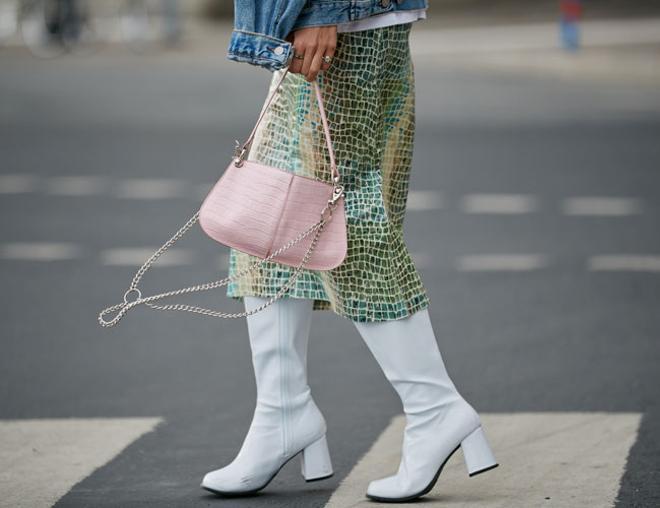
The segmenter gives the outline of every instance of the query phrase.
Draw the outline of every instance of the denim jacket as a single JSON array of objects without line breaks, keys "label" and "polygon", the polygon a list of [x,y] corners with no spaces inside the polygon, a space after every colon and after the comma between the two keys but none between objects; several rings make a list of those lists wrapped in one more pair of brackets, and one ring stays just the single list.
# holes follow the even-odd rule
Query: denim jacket
[{"label": "denim jacket", "polygon": [[293,52],[291,43],[284,39],[291,32],[302,27],[332,25],[352,21],[387,12],[425,8],[429,6],[427,0],[234,0],[234,27],[231,36],[226,57],[231,60],[264,67],[272,71],[288,66]]}]

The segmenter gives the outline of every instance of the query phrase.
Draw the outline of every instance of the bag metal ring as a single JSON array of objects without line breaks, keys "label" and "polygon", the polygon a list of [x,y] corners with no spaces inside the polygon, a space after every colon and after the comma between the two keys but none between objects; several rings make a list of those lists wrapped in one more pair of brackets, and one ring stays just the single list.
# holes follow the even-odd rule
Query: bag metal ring
[{"label": "bag metal ring", "polygon": [[132,301],[136,301],[142,298],[142,295],[139,289],[135,288],[133,288],[126,291],[123,298],[124,299],[124,303],[127,304],[132,303],[128,301],[128,295],[132,292],[136,292],[137,294],[137,298]]},{"label": "bag metal ring", "polygon": [[332,218],[334,206],[326,206],[321,213],[321,220],[325,221],[329,221]]}]

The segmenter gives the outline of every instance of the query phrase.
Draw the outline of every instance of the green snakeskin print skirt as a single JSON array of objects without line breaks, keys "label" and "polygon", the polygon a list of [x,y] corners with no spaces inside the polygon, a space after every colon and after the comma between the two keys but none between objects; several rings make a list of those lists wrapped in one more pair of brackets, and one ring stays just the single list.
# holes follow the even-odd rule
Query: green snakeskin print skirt
[{"label": "green snakeskin print skirt", "polygon": [[[318,79],[323,95],[339,171],[345,188],[348,251],[345,261],[337,268],[326,271],[304,270],[286,297],[314,299],[314,310],[328,309],[353,321],[380,321],[400,319],[428,306],[429,298],[403,239],[403,226],[412,160],[415,122],[413,66],[408,45],[411,23],[354,32],[339,33],[334,60],[330,68],[320,73]],[[301,74],[288,73],[257,131],[248,158],[269,165],[330,182],[331,175],[328,155],[313,87]],[[266,297],[274,296],[296,268],[270,262],[227,286],[227,296],[238,298],[248,295]],[[228,273],[232,275],[258,259],[231,248]],[[284,71],[275,71],[270,86],[271,92]]]}]

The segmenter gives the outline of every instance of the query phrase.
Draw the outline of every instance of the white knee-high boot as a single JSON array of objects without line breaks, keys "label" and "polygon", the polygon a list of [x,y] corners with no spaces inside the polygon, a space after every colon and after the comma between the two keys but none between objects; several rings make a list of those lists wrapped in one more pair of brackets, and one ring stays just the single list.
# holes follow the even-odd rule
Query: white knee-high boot
[{"label": "white knee-high boot", "polygon": [[[307,482],[329,477],[333,474],[326,438],[326,422],[312,398],[307,380],[307,348],[311,322],[313,300],[288,298],[282,298],[266,309],[247,317],[247,321],[257,390],[257,401],[252,421],[241,448],[233,461],[223,468],[206,473],[200,486],[219,495],[245,495],[252,494],[266,486],[286,462],[297,454],[301,454],[301,471]],[[245,309],[250,310],[264,303],[267,299],[259,297],[244,297]]]},{"label": "white knee-high boot", "polygon": [[457,449],[461,446],[469,476],[494,468],[497,464],[483,432],[478,414],[460,395],[447,372],[436,341],[427,309],[423,309],[403,319],[377,322],[355,322],[357,329],[386,376],[398,394],[402,402],[406,420],[400,463],[396,474],[370,482],[366,494],[369,499],[386,502],[401,502],[411,500],[427,493],[433,488],[444,464]]}]

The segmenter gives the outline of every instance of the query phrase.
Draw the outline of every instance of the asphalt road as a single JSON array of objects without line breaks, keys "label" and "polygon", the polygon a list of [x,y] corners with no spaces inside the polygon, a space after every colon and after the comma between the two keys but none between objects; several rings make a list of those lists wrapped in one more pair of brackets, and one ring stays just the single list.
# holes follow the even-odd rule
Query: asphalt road
[{"label": "asphalt road", "polygon": [[[301,483],[297,464],[289,463],[259,497],[239,500],[218,499],[198,487],[203,474],[233,459],[251,419],[255,394],[245,323],[136,309],[116,329],[101,329],[95,319],[100,309],[119,301],[144,253],[161,244],[196,210],[205,189],[218,178],[230,158],[234,138],[248,134],[266,89],[268,72],[212,58],[142,57],[121,53],[40,62],[15,51],[0,53],[0,160],[2,273],[0,419],[159,417],[163,421],[72,487],[57,503],[58,507],[218,506],[321,507],[400,410],[398,401],[351,323],[328,312],[315,314],[309,356],[310,384],[328,424],[336,475],[323,483]],[[660,344],[660,92],[652,87],[585,80],[555,79],[437,65],[417,60],[418,128],[406,236],[432,300],[431,315],[450,372],[466,398],[484,413],[573,412],[644,413],[621,480],[617,506],[660,506],[660,404],[658,400]],[[156,267],[143,282],[147,293],[215,279],[224,272],[222,251],[198,230],[185,239],[171,266]],[[194,302],[239,310],[220,293],[195,297]],[[42,477],[36,476],[29,490],[39,490]]]}]

